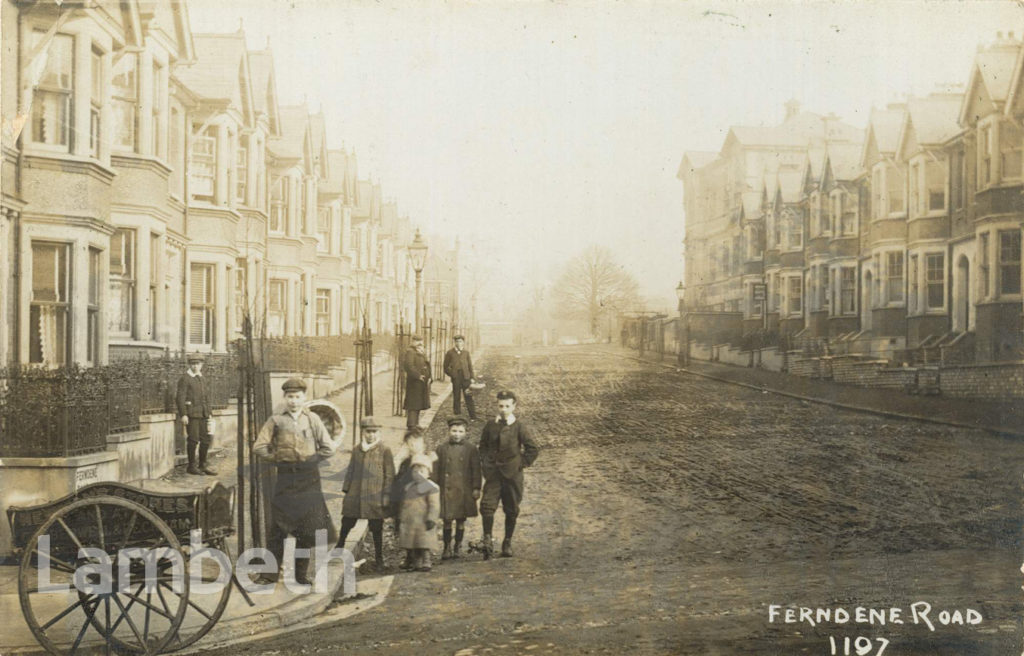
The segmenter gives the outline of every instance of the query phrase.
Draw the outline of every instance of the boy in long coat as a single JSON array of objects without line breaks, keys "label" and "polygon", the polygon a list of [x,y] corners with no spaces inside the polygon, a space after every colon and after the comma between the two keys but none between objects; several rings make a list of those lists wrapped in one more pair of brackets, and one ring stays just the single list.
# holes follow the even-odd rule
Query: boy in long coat
[{"label": "boy in long coat", "polygon": [[417,571],[431,571],[431,549],[436,548],[436,526],[440,512],[439,486],[429,479],[432,466],[430,458],[424,455],[416,455],[412,461],[413,480],[404,488],[401,509],[401,528],[399,538],[399,546],[407,550],[412,567]]},{"label": "boy in long coat", "polygon": [[465,339],[463,335],[457,335],[454,339],[454,347],[446,352],[443,363],[443,371],[451,380],[453,388],[452,393],[454,414],[461,414],[461,397],[465,398],[466,406],[470,420],[477,420],[475,405],[470,386],[474,381],[474,371],[470,354],[465,348]]},{"label": "boy in long coat", "polygon": [[[439,446],[434,466],[433,478],[440,488],[440,516],[443,523],[443,545],[442,560],[460,557],[466,518],[478,516],[477,502],[480,497],[481,479],[480,455],[476,446],[466,442],[467,424],[465,419],[459,416],[448,418],[449,441]],[[452,524],[455,520],[454,552],[452,548]]]},{"label": "boy in long coat", "polygon": [[367,519],[374,544],[377,569],[384,569],[383,548],[383,520],[390,515],[390,490],[395,475],[393,454],[380,442],[380,425],[369,415],[361,420],[361,442],[353,451],[343,485],[343,496],[341,528],[337,548],[343,548],[349,533],[359,519]]},{"label": "boy in long coat", "polygon": [[187,357],[188,371],[179,378],[176,393],[176,407],[179,420],[185,429],[188,460],[187,472],[194,475],[207,474],[213,475],[217,473],[206,461],[212,439],[208,427],[208,421],[212,414],[208,385],[202,375],[204,356],[199,353],[190,353]]},{"label": "boy in long coat", "polygon": [[430,397],[431,365],[425,354],[423,339],[420,335],[414,335],[411,339],[411,344],[406,350],[402,358],[402,366],[406,377],[405,398],[403,407],[407,412],[407,428],[418,428],[420,411],[431,408]]},{"label": "boy in long coat", "polygon": [[[288,534],[295,535],[297,548],[311,548],[315,546],[315,531],[325,529],[329,536],[333,530],[321,486],[319,462],[333,454],[337,446],[331,438],[318,415],[304,408],[306,384],[300,379],[293,378],[283,383],[286,407],[284,411],[269,417],[262,427],[253,447],[253,453],[275,464],[277,469],[272,504],[272,519],[268,531],[268,547],[277,560],[279,567],[283,565],[284,541]],[[308,559],[295,558],[296,582],[305,584],[310,582],[306,574]],[[267,575],[261,579],[268,583],[276,579]]]}]

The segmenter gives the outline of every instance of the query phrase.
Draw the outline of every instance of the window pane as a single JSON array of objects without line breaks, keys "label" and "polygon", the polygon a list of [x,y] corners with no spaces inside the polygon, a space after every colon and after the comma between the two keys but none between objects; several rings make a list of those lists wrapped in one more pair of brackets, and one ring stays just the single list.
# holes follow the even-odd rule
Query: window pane
[{"label": "window pane", "polygon": [[944,307],[944,297],[945,293],[944,276],[944,254],[931,254],[926,257],[927,306],[930,309],[939,309]]},{"label": "window pane", "polygon": [[1020,264],[1021,252],[1021,233],[1017,230],[999,232],[1000,242],[1000,294],[1019,294],[1021,290],[1021,268]]},{"label": "window pane", "polygon": [[70,253],[69,246],[62,244],[32,243],[32,295],[30,307],[30,325],[29,362],[62,365],[67,361],[69,344],[67,338],[69,274],[68,258]]}]

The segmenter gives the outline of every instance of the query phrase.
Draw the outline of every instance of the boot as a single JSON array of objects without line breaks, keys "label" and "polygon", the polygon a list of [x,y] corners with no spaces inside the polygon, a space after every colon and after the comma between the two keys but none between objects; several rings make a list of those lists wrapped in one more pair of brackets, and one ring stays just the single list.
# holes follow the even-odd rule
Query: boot
[{"label": "boot", "polygon": [[457,559],[461,558],[461,541],[456,541],[455,543],[450,557],[453,559]]},{"label": "boot", "polygon": [[461,544],[463,540],[464,536],[464,528],[456,528],[455,532],[455,536],[454,549],[452,554],[452,558],[457,559],[461,557],[460,550],[461,552]]},{"label": "boot", "polygon": [[429,549],[421,549],[420,552],[421,555],[417,564],[416,571],[423,572],[428,572],[432,570],[431,553]]},{"label": "boot", "polygon": [[295,581],[300,584],[309,585],[313,582],[308,578],[309,559],[305,559],[295,558]]},{"label": "boot", "polygon": [[400,566],[400,569],[408,571],[414,569],[415,565],[415,558],[413,555],[412,550],[407,549],[406,551],[405,558]]},{"label": "boot", "polygon": [[198,443],[190,440],[187,443],[187,454],[188,460],[187,473],[193,475],[199,475],[202,473],[196,465],[198,445]]},{"label": "boot", "polygon": [[210,475],[214,475],[218,472],[207,464],[207,457],[209,448],[208,444],[199,443],[199,469],[204,473]]},{"label": "boot", "polygon": [[483,560],[489,560],[493,552],[493,543],[491,535],[485,535],[483,538],[482,548],[483,550]]},{"label": "boot", "polygon": [[443,529],[443,550],[441,558],[442,560],[447,560],[452,557],[451,544],[452,533],[450,527]]},{"label": "boot", "polygon": [[502,557],[513,557],[513,553],[510,538],[505,538],[502,543],[501,554]]}]

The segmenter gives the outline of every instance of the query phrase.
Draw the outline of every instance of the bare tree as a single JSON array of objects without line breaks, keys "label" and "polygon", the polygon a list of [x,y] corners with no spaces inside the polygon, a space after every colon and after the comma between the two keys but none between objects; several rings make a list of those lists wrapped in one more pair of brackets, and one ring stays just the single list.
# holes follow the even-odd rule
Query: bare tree
[{"label": "bare tree", "polygon": [[557,315],[563,318],[584,319],[588,321],[591,335],[597,337],[599,322],[604,316],[612,317],[638,300],[638,283],[632,275],[616,262],[610,249],[600,246],[591,246],[567,263],[552,291],[552,299],[555,303]]}]

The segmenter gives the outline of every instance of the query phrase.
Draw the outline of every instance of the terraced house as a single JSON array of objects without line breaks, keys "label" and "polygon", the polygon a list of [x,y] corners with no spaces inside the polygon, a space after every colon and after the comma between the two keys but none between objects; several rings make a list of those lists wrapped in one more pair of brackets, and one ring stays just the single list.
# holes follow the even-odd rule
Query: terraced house
[{"label": "terraced house", "polygon": [[393,200],[384,201],[381,183],[359,179],[355,152],[327,147],[332,128],[323,113],[279,102],[272,49],[249,50],[244,33],[192,34],[186,3],[168,0],[69,2],[3,0],[2,29],[6,50],[3,59],[3,190],[0,220],[0,364],[93,365],[124,358],[188,350],[223,354],[241,333],[245,316],[253,318],[255,332],[271,336],[340,335],[353,331],[364,314],[374,332],[391,332],[398,321],[412,319],[415,293],[406,251],[416,229]]},{"label": "terraced house", "polygon": [[686,278],[684,307],[692,327],[691,339],[701,348],[730,344],[737,348],[772,347],[824,354],[863,355],[910,363],[1014,361],[1022,359],[1021,232],[1024,210],[1022,204],[1021,117],[1024,112],[1024,48],[1019,40],[1001,35],[991,44],[979,48],[967,83],[873,110],[864,131],[831,117],[801,113],[790,103],[785,121],[770,128],[732,127],[719,153],[685,153],[677,176],[683,181],[686,231]]}]

